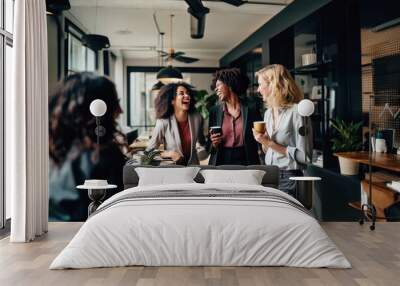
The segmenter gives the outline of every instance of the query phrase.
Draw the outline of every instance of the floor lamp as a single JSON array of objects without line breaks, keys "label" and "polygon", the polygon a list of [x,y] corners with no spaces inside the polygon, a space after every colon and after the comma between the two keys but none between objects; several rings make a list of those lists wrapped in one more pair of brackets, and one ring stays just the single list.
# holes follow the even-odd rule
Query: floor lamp
[{"label": "floor lamp", "polygon": [[[100,118],[105,114],[107,110],[107,106],[104,101],[99,99],[94,99],[91,103],[89,108],[91,113],[96,119],[96,125],[95,132],[97,139],[97,160],[101,159],[100,158],[100,137],[104,136],[106,132],[106,129],[100,125]],[[106,189],[117,187],[113,185],[107,185],[100,187],[91,187],[79,186],[82,188],[86,188],[88,191],[88,195],[92,202],[88,205],[88,217],[92,214],[102,202],[105,197],[106,193]],[[93,181],[103,181],[101,180],[90,180]]]},{"label": "floor lamp", "polygon": [[[312,164],[312,154],[308,154],[309,134],[312,131],[308,128],[309,122],[309,117],[313,114],[315,109],[314,104],[310,99],[304,99],[298,103],[298,114],[304,118],[304,124],[300,127],[298,131],[300,135],[305,137],[305,161],[306,165]],[[313,204],[314,181],[322,180],[318,177],[308,177],[304,176],[302,177],[292,177],[289,179],[296,181],[296,195],[298,199],[302,202],[307,209],[311,209]],[[308,157],[310,157],[310,162],[308,162]],[[299,189],[304,191],[299,193]],[[301,188],[298,187],[301,186]]]}]

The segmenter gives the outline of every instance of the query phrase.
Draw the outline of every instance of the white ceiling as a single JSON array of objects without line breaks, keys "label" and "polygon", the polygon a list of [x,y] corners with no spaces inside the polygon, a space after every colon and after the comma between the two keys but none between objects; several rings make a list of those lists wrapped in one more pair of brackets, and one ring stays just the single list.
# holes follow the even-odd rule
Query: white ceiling
[{"label": "white ceiling", "polygon": [[[188,6],[184,0],[115,0],[111,1],[105,0],[70,0],[72,8],[70,12],[88,32],[105,34],[110,38],[112,49],[120,51],[125,58],[131,60],[148,60],[157,65],[157,54],[155,50],[158,44],[158,34],[153,19],[154,12],[158,21],[161,31],[166,33],[164,49],[169,48],[169,15],[174,13],[173,28],[173,45],[175,50],[185,52],[189,56],[200,58],[200,62],[192,64],[194,66],[201,65],[201,61],[218,63],[219,59],[256,30],[282,9],[285,6],[247,4],[237,7],[223,3],[207,1],[203,1],[204,6],[209,8],[210,12],[206,17],[206,25],[204,39],[190,39],[190,17],[187,11]],[[255,0],[259,2],[266,2],[289,3],[294,0]]]}]

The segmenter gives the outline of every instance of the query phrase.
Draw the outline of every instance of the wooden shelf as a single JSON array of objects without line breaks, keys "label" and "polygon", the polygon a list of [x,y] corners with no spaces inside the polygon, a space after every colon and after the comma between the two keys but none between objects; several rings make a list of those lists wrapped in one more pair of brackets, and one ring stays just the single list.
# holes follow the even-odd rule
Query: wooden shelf
[{"label": "wooden shelf", "polygon": [[361,207],[361,201],[355,201],[357,202],[352,202],[348,203],[349,206],[355,209],[360,211],[362,210]]},{"label": "wooden shelf", "polygon": [[300,75],[311,74],[318,72],[324,71],[325,69],[332,61],[325,61],[327,62],[317,63],[313,64],[304,66],[300,66],[290,70],[290,71],[296,75]]}]

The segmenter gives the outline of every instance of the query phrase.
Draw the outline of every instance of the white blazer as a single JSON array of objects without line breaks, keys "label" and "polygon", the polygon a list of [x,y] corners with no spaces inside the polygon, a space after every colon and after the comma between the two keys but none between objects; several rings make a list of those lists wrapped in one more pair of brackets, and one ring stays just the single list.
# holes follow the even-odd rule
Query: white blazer
[{"label": "white blazer", "polygon": [[[181,140],[177,121],[174,114],[168,118],[162,119],[157,119],[155,127],[152,133],[152,136],[146,149],[147,151],[158,148],[160,144],[164,144],[164,149],[168,151],[175,151],[183,156]],[[208,154],[204,146],[205,144],[205,138],[203,132],[203,118],[199,113],[195,112],[194,113],[190,113],[188,117],[191,136],[191,155],[188,161],[188,165],[195,164],[199,164],[199,160],[203,160],[207,158]]]}]

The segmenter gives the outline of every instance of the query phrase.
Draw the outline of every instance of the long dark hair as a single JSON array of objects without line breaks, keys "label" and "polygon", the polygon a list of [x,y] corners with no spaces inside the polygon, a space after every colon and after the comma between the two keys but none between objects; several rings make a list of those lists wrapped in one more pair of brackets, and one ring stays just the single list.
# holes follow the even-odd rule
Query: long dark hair
[{"label": "long dark hair", "polygon": [[163,86],[160,90],[155,100],[156,118],[160,119],[163,118],[169,118],[174,112],[172,104],[173,99],[176,97],[177,89],[181,86],[186,88],[190,97],[190,102],[189,113],[193,113],[195,110],[195,92],[189,84],[181,82],[183,83],[173,83]]},{"label": "long dark hair", "polygon": [[215,73],[212,83],[212,89],[215,89],[216,83],[219,80],[231,88],[231,89],[237,96],[242,97],[246,95],[246,92],[250,82],[249,78],[244,74],[237,68],[229,68],[225,69],[219,70]]},{"label": "long dark hair", "polygon": [[125,137],[118,129],[118,124],[115,118],[122,112],[114,83],[106,77],[97,75],[90,72],[83,72],[70,75],[63,80],[50,100],[49,107],[49,148],[50,156],[56,164],[60,164],[64,162],[68,153],[74,144],[78,144],[80,148],[85,148],[89,139],[90,143],[96,142],[96,135],[94,131],[96,127],[96,122],[95,118],[90,112],[89,107],[91,102],[96,99],[101,99],[107,104],[107,111],[101,118],[101,125],[105,127],[106,131],[105,135],[101,138],[100,143],[103,147],[111,144],[125,145]]}]

